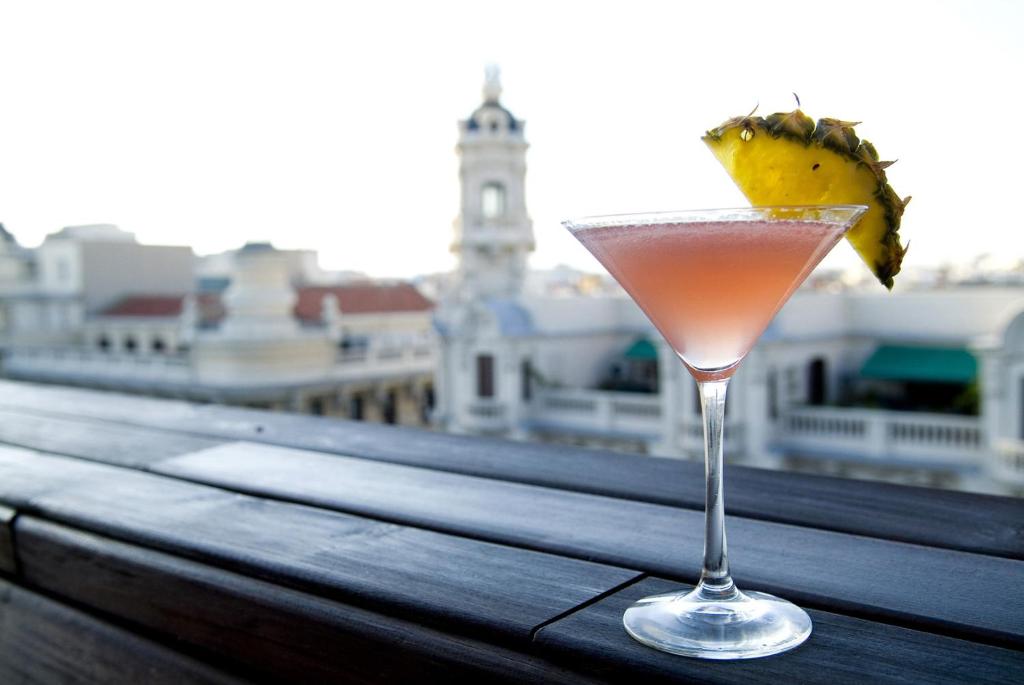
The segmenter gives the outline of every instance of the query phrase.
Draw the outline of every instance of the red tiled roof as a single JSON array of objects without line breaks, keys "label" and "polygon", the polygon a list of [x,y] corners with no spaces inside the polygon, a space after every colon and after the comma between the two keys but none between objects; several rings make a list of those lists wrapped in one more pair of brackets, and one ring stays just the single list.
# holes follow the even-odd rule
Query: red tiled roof
[{"label": "red tiled roof", "polygon": [[[99,312],[99,316],[124,317],[177,317],[181,315],[185,296],[181,295],[140,296],[136,295],[124,297],[106,309]],[[196,296],[199,319],[203,323],[216,323],[225,317],[225,309],[219,295],[215,293],[203,293]]]},{"label": "red tiled roof", "polygon": [[299,289],[295,312],[298,319],[309,322],[320,321],[323,297],[331,293],[337,298],[340,311],[344,314],[415,312],[428,311],[434,309],[434,303],[423,295],[413,286],[407,283],[384,285],[369,283],[360,283],[348,285],[327,287],[303,287]]},{"label": "red tiled roof", "polygon": [[[297,293],[298,298],[294,309],[296,317],[305,322],[320,322],[323,297],[332,293],[338,300],[339,308],[343,314],[417,312],[432,310],[435,304],[410,284],[380,285],[369,282],[349,285],[328,287],[301,287]],[[135,317],[176,317],[181,315],[184,295],[126,296],[98,314],[102,316]],[[196,296],[200,320],[205,323],[216,323],[225,316],[225,309],[219,293],[203,293]]]},{"label": "red tiled roof", "polygon": [[102,316],[147,317],[178,317],[182,312],[183,295],[175,296],[129,296],[123,298],[98,314]]}]

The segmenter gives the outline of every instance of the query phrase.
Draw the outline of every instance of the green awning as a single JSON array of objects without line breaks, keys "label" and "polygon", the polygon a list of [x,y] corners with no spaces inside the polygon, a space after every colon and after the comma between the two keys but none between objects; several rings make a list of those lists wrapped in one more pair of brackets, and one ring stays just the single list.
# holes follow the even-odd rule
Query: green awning
[{"label": "green awning", "polygon": [[886,380],[949,383],[970,383],[977,378],[977,360],[968,350],[961,348],[946,348],[914,346],[883,345],[877,348],[861,369],[861,376],[865,378]]},{"label": "green awning", "polygon": [[632,360],[655,361],[658,359],[658,353],[654,344],[649,340],[645,338],[640,338],[628,348],[624,354],[625,358]]}]

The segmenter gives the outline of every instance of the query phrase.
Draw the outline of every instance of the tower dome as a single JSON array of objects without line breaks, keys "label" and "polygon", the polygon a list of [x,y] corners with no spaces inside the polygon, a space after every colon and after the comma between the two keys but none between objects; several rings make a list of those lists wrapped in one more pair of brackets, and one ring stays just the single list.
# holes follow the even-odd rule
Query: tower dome
[{"label": "tower dome", "polygon": [[491,65],[486,68],[483,90],[483,102],[470,115],[463,123],[463,132],[499,134],[506,133],[522,137],[524,122],[518,119],[506,108],[501,104],[500,99],[502,88],[500,81],[500,69],[495,65]]}]

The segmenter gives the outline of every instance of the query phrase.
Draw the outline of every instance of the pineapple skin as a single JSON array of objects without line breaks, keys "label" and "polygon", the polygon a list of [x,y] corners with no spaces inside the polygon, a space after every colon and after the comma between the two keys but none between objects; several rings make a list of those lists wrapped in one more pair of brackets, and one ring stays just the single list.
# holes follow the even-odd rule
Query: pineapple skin
[{"label": "pineapple skin", "polygon": [[870,142],[859,140],[854,131],[855,123],[825,118],[815,122],[798,109],[792,112],[774,114],[767,117],[737,117],[706,133],[702,139],[751,203],[764,206],[779,205],[866,204],[869,210],[845,236],[882,284],[891,291],[907,250],[900,243],[898,232],[903,212],[911,198],[901,199],[889,185],[884,170],[893,162],[882,162]]}]

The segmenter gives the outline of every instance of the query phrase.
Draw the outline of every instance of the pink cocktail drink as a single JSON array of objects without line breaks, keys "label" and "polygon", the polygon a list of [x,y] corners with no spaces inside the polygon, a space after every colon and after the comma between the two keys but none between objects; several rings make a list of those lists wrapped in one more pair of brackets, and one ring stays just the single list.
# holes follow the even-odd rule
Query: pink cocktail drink
[{"label": "pink cocktail drink", "polygon": [[696,587],[640,599],[623,614],[624,629],[639,642],[666,652],[708,659],[745,659],[780,653],[801,644],[812,632],[810,615],[786,600],[763,592],[740,592],[731,578],[726,547],[722,447],[727,386],[734,371],[785,301],[866,210],[865,206],[807,206],[803,207],[758,207],[594,217],[564,222],[565,226],[592,252],[648,315],[697,381],[704,423],[706,490],[704,559]]},{"label": "pink cocktail drink", "polygon": [[781,221],[731,221],[602,226],[578,230],[574,234],[630,294],[672,346],[698,381],[729,378],[773,317],[800,284],[843,235],[846,227],[836,222],[785,220]]}]

